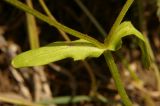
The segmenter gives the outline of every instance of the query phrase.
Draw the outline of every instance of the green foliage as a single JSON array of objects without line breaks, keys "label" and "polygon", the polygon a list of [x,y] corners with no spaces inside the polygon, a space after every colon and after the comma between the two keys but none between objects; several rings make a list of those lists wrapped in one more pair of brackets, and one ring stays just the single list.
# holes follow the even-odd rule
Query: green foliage
[{"label": "green foliage", "polygon": [[34,66],[47,64],[51,62],[53,62],[64,59],[65,58],[71,57],[75,60],[83,60],[87,57],[98,57],[102,54],[105,49],[98,48],[91,43],[87,41],[83,40],[75,40],[77,41],[67,42],[58,42],[52,43],[46,46],[36,49],[31,50],[23,53],[17,56],[13,59],[12,64],[13,66],[19,68],[19,67]]},{"label": "green foliage", "polygon": [[[46,16],[35,10],[30,8],[17,0],[3,0],[11,4],[31,14],[53,26],[81,39],[87,40],[89,44],[95,45],[93,51],[92,50],[82,51],[84,52],[81,51],[83,47],[82,47],[83,45],[85,49],[87,46],[86,44],[85,47],[82,43],[82,46],[79,42],[79,47],[75,46],[70,46],[70,52],[66,51],[59,51],[63,53],[63,56],[61,55],[58,56],[57,53],[49,53],[49,52],[57,51],[57,49],[56,45],[52,46],[52,49],[48,47],[43,47],[39,49],[32,50],[22,54],[14,58],[12,62],[13,66],[18,67],[32,66],[39,65],[48,64],[46,63],[57,61],[65,58],[70,57],[74,58],[74,60],[82,60],[87,57],[97,57],[101,55],[103,53],[102,51],[107,50],[115,51],[116,50],[120,48],[122,43],[121,39],[126,36],[134,34],[139,40],[141,42],[139,42],[143,55],[143,57],[144,61],[148,64],[145,66],[149,66],[150,60],[150,56],[148,52],[148,49],[145,38],[143,36],[139,31],[135,29],[133,25],[129,22],[125,22],[121,23],[121,21],[126,13],[128,9],[133,1],[134,0],[128,0],[124,6],[124,7],[120,13],[120,14],[116,20],[109,34],[105,39],[105,43],[104,44],[91,37],[72,29],[65,26],[51,19]],[[92,53],[95,49],[100,51],[96,56]],[[60,47],[66,46],[66,45],[65,41],[63,46]],[[76,48],[77,51],[72,53],[72,49],[74,52]],[[37,58],[35,58],[35,54],[37,54]],[[62,44],[64,43],[62,42],[61,42]],[[81,48],[81,49],[79,48],[80,46]],[[52,50],[48,50],[49,49],[50,49]],[[38,51],[39,53],[36,52]],[[43,54],[46,53],[45,55]],[[82,55],[80,54],[83,53]]]},{"label": "green foliage", "polygon": [[17,56],[13,59],[12,64],[15,67],[20,68],[18,67],[34,66],[47,64],[51,62],[53,62],[64,59],[65,58],[71,57],[75,60],[83,60],[88,57],[98,57],[102,54],[104,54],[105,58],[110,70],[115,82],[117,88],[119,93],[122,98],[123,102],[126,106],[132,106],[132,102],[129,99],[125,91],[119,75],[118,70],[115,63],[111,53],[110,51],[115,51],[121,47],[122,43],[122,38],[129,35],[134,35],[138,39],[138,43],[142,51],[143,59],[143,60],[148,68],[150,64],[150,55],[148,49],[147,41],[143,35],[137,30],[134,27],[130,22],[125,22],[121,23],[122,20],[134,0],[127,0],[119,15],[111,29],[111,30],[109,34],[106,38],[105,37],[104,44],[89,36],[85,34],[79,32],[63,25],[33,9],[30,8],[24,4],[17,0],[3,0],[29,13],[55,27],[74,36],[79,38],[80,40],[73,41],[69,42],[56,42],[43,47],[25,52]]},{"label": "green foliage", "polygon": [[108,42],[107,47],[109,50],[114,51],[120,48],[121,48],[122,42],[122,38],[126,36],[133,35],[134,35],[142,41],[145,42],[145,40],[143,36],[139,31],[135,29],[133,25],[132,26],[131,22],[127,21],[128,22],[124,22],[122,23],[116,28],[111,37],[107,37],[106,42]]},{"label": "green foliage", "polygon": [[145,63],[149,64],[150,62],[150,60],[147,49],[144,36],[137,30],[134,27],[130,22],[123,22],[118,26],[111,37],[106,40],[107,43],[108,41],[108,45],[104,48],[103,49],[95,46],[94,44],[88,41],[84,40],[78,40],[70,42],[56,42],[40,48],[28,51],[17,56],[13,59],[12,64],[13,66],[17,68],[30,66],[34,66],[47,64],[51,62],[53,62],[64,59],[70,57],[74,59],[75,60],[83,60],[87,57],[98,57],[106,50],[108,50],[115,51],[121,47],[122,43],[122,37],[123,37],[134,34],[139,40],[140,47],[142,48],[143,58],[145,59]]},{"label": "green foliage", "polygon": [[[47,100],[43,100],[37,103],[45,105],[58,104],[62,104],[60,105],[64,104],[73,103],[77,103],[87,101],[92,101],[92,98],[88,96],[82,95],[80,96],[76,96],[72,98],[71,96],[70,96],[56,97],[52,99]],[[105,102],[107,102],[106,100]]]},{"label": "green foliage", "polygon": [[106,42],[109,44],[106,45],[108,50],[115,51],[119,49],[120,47],[121,49],[122,43],[122,38],[126,36],[135,35],[133,36],[137,37],[138,45],[140,46],[142,53],[142,59],[143,63],[146,68],[149,68],[151,62],[151,58],[149,53],[148,44],[147,46],[147,41],[143,35],[130,23],[132,22],[126,21],[122,23],[116,28],[115,27],[115,31],[112,34],[112,36],[106,38]]}]

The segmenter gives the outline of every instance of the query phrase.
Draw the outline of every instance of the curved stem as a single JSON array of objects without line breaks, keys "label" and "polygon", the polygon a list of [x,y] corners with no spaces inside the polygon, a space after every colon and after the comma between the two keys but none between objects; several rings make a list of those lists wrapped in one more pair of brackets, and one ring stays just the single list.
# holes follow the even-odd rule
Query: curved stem
[{"label": "curved stem", "polygon": [[121,79],[120,80],[120,75],[119,75],[117,67],[112,56],[111,52],[110,51],[106,51],[102,54],[104,54],[106,62],[107,62],[109,68],[113,78],[118,91],[124,104],[127,106],[132,106],[132,103],[128,97],[123,85]]},{"label": "curved stem", "polygon": [[[45,12],[49,17],[55,21],[58,21],[56,19],[49,10],[44,1],[45,0],[39,0],[39,2]],[[66,41],[71,41],[67,34],[63,31],[59,29],[58,30],[59,32],[63,37]]]},{"label": "curved stem", "polygon": [[[146,20],[143,18],[145,18],[144,15],[144,8],[142,4],[142,0],[137,0],[138,9],[139,15],[138,14],[139,18],[140,28],[143,34],[145,35],[148,48],[149,53],[151,56],[152,64],[151,62],[151,67],[154,71],[157,82],[157,90],[160,91],[160,71],[156,62],[154,61],[156,61],[153,51],[151,47],[151,45],[148,38],[148,32],[146,27],[147,25],[146,24]],[[158,0],[156,1],[159,3],[158,6],[160,6],[159,4],[160,4],[160,2],[159,2],[160,0]]]},{"label": "curved stem", "polygon": [[81,39],[85,39],[85,40],[89,41],[95,45],[100,48],[104,48],[104,44],[95,39],[91,37],[86,34],[84,34],[68,27],[63,25],[60,23],[52,19],[37,11],[29,7],[23,3],[17,0],[4,0],[4,1],[9,3],[24,11],[33,15],[39,19],[51,25],[52,26],[57,27],[55,28],[60,29],[66,32],[71,35],[72,35]]},{"label": "curved stem", "polygon": [[127,1],[123,7],[117,18],[112,27],[108,35],[105,39],[104,43],[106,44],[104,45],[108,45],[108,41],[110,40],[111,36],[113,36],[113,34],[118,25],[120,24],[124,17],[129,8],[133,2],[135,0],[127,0]]}]

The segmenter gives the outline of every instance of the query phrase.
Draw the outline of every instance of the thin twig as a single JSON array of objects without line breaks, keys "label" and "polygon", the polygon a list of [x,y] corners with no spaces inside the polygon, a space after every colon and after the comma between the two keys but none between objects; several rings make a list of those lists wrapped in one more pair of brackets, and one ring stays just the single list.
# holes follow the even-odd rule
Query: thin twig
[{"label": "thin twig", "polygon": [[89,41],[98,47],[103,48],[105,48],[104,44],[95,39],[91,37],[86,34],[84,34],[68,27],[63,25],[60,23],[56,21],[55,21],[39,12],[29,7],[23,3],[17,0],[4,0],[4,1],[9,3],[17,7],[18,8],[19,8],[24,11],[33,15],[39,19],[51,25],[52,26],[57,27],[55,28],[60,29],[66,32],[67,33],[72,35],[81,39],[85,39],[85,40]]},{"label": "thin twig", "polygon": [[[49,10],[44,1],[45,0],[39,0],[39,2],[48,16],[55,21],[58,21],[56,19]],[[67,34],[63,31],[59,29],[58,30],[63,37],[66,41],[71,41]]]}]

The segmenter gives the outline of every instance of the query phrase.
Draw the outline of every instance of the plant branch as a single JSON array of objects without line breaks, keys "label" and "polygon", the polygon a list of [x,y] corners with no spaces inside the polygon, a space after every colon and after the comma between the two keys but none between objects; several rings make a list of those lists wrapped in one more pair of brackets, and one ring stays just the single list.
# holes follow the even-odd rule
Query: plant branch
[{"label": "plant branch", "polygon": [[104,44],[91,37],[86,34],[84,34],[75,30],[72,29],[68,27],[63,25],[56,21],[52,19],[37,11],[29,7],[23,3],[19,2],[21,1],[15,0],[4,0],[4,1],[9,3],[10,4],[11,4],[24,11],[33,15],[39,19],[51,25],[52,26],[57,27],[55,28],[60,29],[68,33],[68,34],[72,35],[81,39],[84,39],[92,43],[98,47],[103,48],[104,48]]},{"label": "plant branch", "polygon": [[[37,27],[35,17],[33,15],[26,13],[27,25],[28,32],[30,44],[30,48],[33,49],[40,47],[39,46],[39,40],[37,28],[36,25]],[[31,8],[33,8],[32,1],[30,0],[26,0],[27,5]]]},{"label": "plant branch", "polygon": [[[39,0],[39,2],[45,12],[49,17],[55,21],[58,21],[56,19],[49,10],[44,1],[45,0]],[[59,32],[63,37],[66,41],[71,41],[67,34],[63,31],[59,29],[58,30]]]},{"label": "plant branch", "polygon": [[149,53],[151,56],[152,64],[151,62],[151,67],[154,71],[157,82],[157,90],[160,91],[160,71],[158,67],[158,66],[155,61],[156,61],[153,50],[152,51],[151,45],[148,38],[148,32],[146,26],[146,22],[143,12],[144,14],[144,6],[142,4],[142,0],[137,0],[138,10],[139,15],[137,16],[139,16],[139,20],[140,28],[142,32],[145,36],[146,37],[146,41],[148,48]]},{"label": "plant branch", "polygon": [[119,75],[117,67],[112,56],[111,52],[110,51],[106,51],[103,53],[106,61],[108,65],[108,66],[113,78],[118,91],[124,104],[127,106],[132,106],[132,103],[128,97],[123,85],[121,79],[120,80],[120,75]]},{"label": "plant branch", "polygon": [[126,13],[133,2],[135,0],[127,0],[127,1],[123,7],[117,18],[110,31],[108,36],[106,38],[104,42],[106,46],[107,44],[108,46],[108,42],[110,39],[112,35],[113,37],[113,34],[115,30],[117,27],[118,25],[119,27],[119,25],[123,19]]}]

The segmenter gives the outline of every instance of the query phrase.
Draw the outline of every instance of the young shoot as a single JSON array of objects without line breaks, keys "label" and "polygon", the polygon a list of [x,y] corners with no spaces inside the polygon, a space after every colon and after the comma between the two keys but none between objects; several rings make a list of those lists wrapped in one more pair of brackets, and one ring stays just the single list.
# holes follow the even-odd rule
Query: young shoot
[{"label": "young shoot", "polygon": [[149,67],[151,60],[150,61],[150,56],[147,45],[147,42],[144,36],[134,27],[130,21],[126,21],[122,22],[123,19],[126,13],[134,0],[127,0],[127,1],[122,9],[113,26],[108,36],[104,39],[104,43],[102,43],[91,37],[87,35],[70,28],[61,24],[61,23],[57,22],[37,11],[29,7],[18,0],[4,0],[4,1],[9,3],[14,6],[26,12],[31,14],[37,18],[49,24],[54,27],[78,38],[78,40],[68,42],[64,41],[58,41],[42,47],[24,52],[15,57],[12,61],[12,65],[16,68],[35,66],[43,65],[47,64],[51,62],[55,62],[66,58],[72,58],[75,60],[83,60],[88,57],[95,57],[97,58],[103,54],[105,58],[112,75],[115,82],[115,84],[123,102],[126,106],[132,106],[132,103],[128,97],[124,88],[118,72],[118,69],[116,65],[112,56],[111,51],[115,51],[121,48],[122,44],[122,38],[130,35],[134,35],[138,41],[138,43],[142,51],[142,58],[144,62],[145,66]]}]

